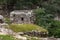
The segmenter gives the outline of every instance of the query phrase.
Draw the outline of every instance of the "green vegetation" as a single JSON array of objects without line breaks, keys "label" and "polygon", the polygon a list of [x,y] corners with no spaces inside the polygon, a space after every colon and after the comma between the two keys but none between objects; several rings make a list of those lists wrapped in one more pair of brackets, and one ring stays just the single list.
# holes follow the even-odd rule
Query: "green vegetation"
[{"label": "green vegetation", "polygon": [[8,24],[10,24],[11,23],[10,18],[5,18],[5,22]]},{"label": "green vegetation", "polygon": [[50,37],[51,35],[55,37],[60,37],[60,21],[53,21],[52,25],[48,28],[49,34]]},{"label": "green vegetation", "polygon": [[26,32],[34,30],[38,31],[47,32],[47,30],[43,28],[33,24],[11,24],[10,26],[10,30],[11,29],[16,32]]},{"label": "green vegetation", "polygon": [[51,22],[52,22],[54,18],[53,14],[46,13],[44,8],[41,8],[34,10],[36,21],[35,19],[35,24],[36,24],[45,28],[48,29],[48,28],[51,24]]},{"label": "green vegetation", "polygon": [[50,13],[47,13],[45,12],[46,10],[42,8],[38,9],[37,9],[33,12],[35,12],[35,18],[36,16],[35,24],[36,24],[43,27],[47,29],[49,33],[49,36],[60,37],[59,34],[60,36],[60,21],[58,21],[54,20],[54,15]]},{"label": "green vegetation", "polygon": [[7,35],[0,35],[0,40],[16,40],[14,37]]}]

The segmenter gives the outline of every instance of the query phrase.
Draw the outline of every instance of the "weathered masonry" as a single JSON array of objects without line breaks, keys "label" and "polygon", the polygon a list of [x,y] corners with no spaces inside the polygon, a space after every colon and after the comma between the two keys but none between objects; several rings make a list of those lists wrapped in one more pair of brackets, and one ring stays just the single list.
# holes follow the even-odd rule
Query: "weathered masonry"
[{"label": "weathered masonry", "polygon": [[14,10],[16,11],[12,11],[10,14],[10,19],[12,23],[18,23],[20,24],[25,23],[23,24],[33,23],[33,15],[32,10]]}]

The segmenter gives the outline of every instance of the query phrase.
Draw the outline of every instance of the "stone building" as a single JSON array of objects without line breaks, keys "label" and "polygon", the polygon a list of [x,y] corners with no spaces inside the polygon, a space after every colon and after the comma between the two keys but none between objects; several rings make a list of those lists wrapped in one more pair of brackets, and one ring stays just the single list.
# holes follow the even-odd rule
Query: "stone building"
[{"label": "stone building", "polygon": [[32,10],[15,10],[11,12],[10,15],[10,19],[12,23],[17,23],[21,24],[24,23],[25,24],[30,23],[34,23],[33,20],[33,15]]}]

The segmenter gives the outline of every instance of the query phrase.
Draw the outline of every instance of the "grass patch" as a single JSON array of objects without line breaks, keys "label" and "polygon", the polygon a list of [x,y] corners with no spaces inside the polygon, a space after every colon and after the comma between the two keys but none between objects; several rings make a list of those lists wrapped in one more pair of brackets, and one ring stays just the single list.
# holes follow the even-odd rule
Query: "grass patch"
[{"label": "grass patch", "polygon": [[43,28],[33,24],[12,24],[8,26],[10,26],[10,30],[11,29],[15,32],[26,32],[34,30],[42,32],[40,31],[45,32],[47,32],[47,30]]},{"label": "grass patch", "polygon": [[13,36],[5,35],[0,35],[0,40],[16,40]]}]

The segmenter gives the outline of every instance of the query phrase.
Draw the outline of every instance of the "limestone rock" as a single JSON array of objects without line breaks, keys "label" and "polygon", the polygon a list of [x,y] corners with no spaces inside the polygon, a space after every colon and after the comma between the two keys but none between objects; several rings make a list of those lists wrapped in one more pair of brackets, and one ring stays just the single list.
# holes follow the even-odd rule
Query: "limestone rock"
[{"label": "limestone rock", "polygon": [[14,37],[18,39],[24,40],[28,40],[27,39],[26,37],[23,37],[19,35],[15,35]]},{"label": "limestone rock", "polygon": [[4,19],[5,18],[1,15],[0,14],[0,19]]}]

